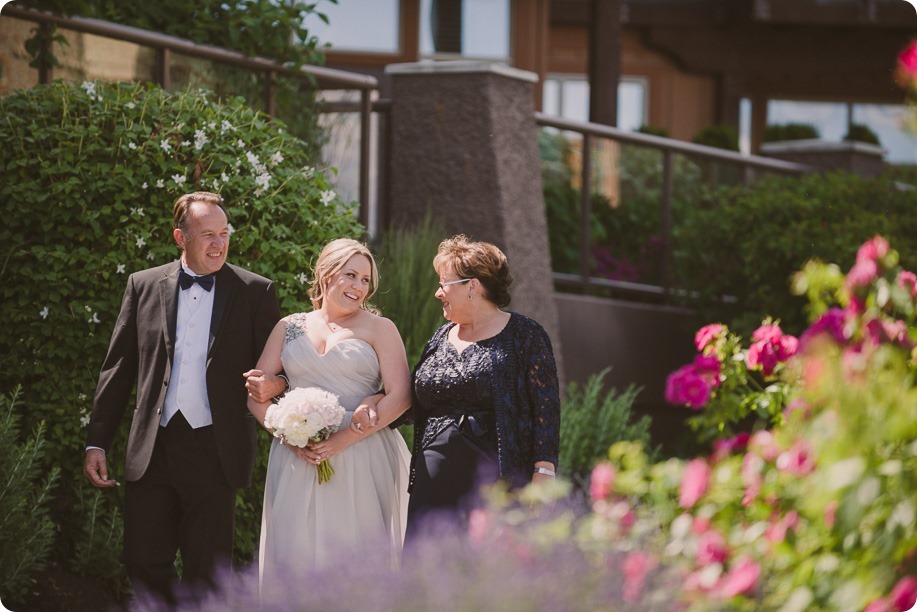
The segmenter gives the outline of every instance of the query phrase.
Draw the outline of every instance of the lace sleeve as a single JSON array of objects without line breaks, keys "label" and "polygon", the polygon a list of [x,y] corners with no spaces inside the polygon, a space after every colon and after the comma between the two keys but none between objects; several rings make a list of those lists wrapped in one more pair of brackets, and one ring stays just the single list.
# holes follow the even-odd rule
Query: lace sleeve
[{"label": "lace sleeve", "polygon": [[550,339],[544,329],[536,323],[532,322],[531,329],[525,331],[528,339],[525,363],[526,386],[533,422],[533,439],[534,461],[548,461],[557,466],[560,434],[560,409],[559,386],[556,364]]}]

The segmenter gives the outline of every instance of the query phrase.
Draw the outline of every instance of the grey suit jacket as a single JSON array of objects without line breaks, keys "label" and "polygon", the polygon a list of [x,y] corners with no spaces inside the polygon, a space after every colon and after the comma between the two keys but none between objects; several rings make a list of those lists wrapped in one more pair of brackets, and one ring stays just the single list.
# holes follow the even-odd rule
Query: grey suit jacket
[{"label": "grey suit jacket", "polygon": [[[179,261],[132,274],[128,280],[120,311],[100,374],[87,436],[87,445],[110,449],[132,392],[136,384],[136,403],[128,440],[124,476],[129,482],[141,478],[148,467],[159,426],[166,390],[170,382],[176,328]],[[206,367],[207,388],[219,458],[227,481],[234,487],[249,486],[254,463],[256,439],[255,422],[247,408],[247,393],[242,373],[255,366],[270,332],[281,316],[273,282],[234,265],[225,264],[217,274]]]}]

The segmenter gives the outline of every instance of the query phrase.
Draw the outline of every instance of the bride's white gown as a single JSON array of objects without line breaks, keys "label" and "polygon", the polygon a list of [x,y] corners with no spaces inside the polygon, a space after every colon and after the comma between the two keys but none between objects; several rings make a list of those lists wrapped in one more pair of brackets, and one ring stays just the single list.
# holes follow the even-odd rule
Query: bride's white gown
[{"label": "bride's white gown", "polygon": [[[408,501],[407,485],[410,456],[404,440],[396,430],[384,427],[360,440],[329,460],[335,473],[330,481],[319,485],[315,465],[304,462],[275,438],[272,443],[266,477],[258,572],[263,586],[266,576],[294,580],[305,571],[326,566],[338,559],[353,558],[387,549],[396,561],[402,548]],[[354,410],[362,399],[381,390],[380,363],[373,348],[364,340],[348,339],[333,344],[321,355],[309,339],[305,314],[298,314],[288,320],[282,355],[283,367],[292,387],[319,387],[338,395],[346,413],[341,428],[348,427]]]}]

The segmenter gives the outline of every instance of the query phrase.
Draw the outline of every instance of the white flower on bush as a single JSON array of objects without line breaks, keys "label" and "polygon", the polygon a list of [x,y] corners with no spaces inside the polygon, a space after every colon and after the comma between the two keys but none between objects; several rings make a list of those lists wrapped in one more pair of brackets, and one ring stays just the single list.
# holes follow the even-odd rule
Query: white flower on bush
[{"label": "white flower on bush", "polygon": [[145,239],[144,241],[143,237],[138,237],[136,241],[136,247],[139,248],[143,248],[146,244]]},{"label": "white flower on bush", "polygon": [[338,396],[316,387],[297,387],[288,392],[278,403],[270,406],[265,413],[264,426],[273,432],[273,435],[288,444],[303,448],[313,439],[325,439],[339,427],[343,419],[344,409],[340,406]]},{"label": "white flower on bush", "polygon": [[158,179],[156,183],[156,187],[159,188],[164,188],[165,186],[164,179]]},{"label": "white flower on bush", "polygon": [[235,128],[229,121],[224,119],[221,123],[221,135],[225,134],[228,131],[235,130]]},{"label": "white flower on bush", "polygon": [[284,158],[280,151],[276,151],[272,156],[271,155],[270,162],[275,165],[282,163],[284,160]]},{"label": "white flower on bush", "polygon": [[238,139],[236,143],[236,145],[240,148],[245,148],[245,144],[243,140],[239,139]]},{"label": "white flower on bush", "polygon": [[126,268],[125,264],[122,263],[117,265],[116,269],[116,273],[120,274],[124,274],[126,272]]},{"label": "white flower on bush", "polygon": [[228,231],[228,235],[231,236],[235,233],[236,230],[235,229],[230,222],[228,225],[227,223]]},{"label": "white flower on bush", "polygon": [[320,199],[323,205],[327,206],[334,198],[336,194],[333,190],[329,190],[321,193]]},{"label": "white flower on bush", "polygon": [[[144,208],[142,207],[131,207],[131,214],[137,216],[141,217],[145,216]],[[146,185],[144,182],[144,186]]]},{"label": "white flower on bush", "polygon": [[230,178],[225,172],[221,172],[220,179],[223,183],[225,183],[229,182]]},{"label": "white flower on bush", "polygon": [[148,187],[148,183],[146,182],[144,182],[141,186],[142,189],[146,190]]},{"label": "white flower on bush", "polygon": [[83,409],[81,410],[80,423],[81,427],[87,427],[90,421],[90,415],[89,410]]},{"label": "white flower on bush", "polygon": [[96,83],[89,81],[82,81],[81,88],[85,90],[87,94],[90,98],[94,98],[96,95]]},{"label": "white flower on bush", "polygon": [[196,130],[194,134],[195,141],[194,144],[194,149],[199,151],[209,142],[209,138],[203,130]]},{"label": "white flower on bush", "polygon": [[185,184],[186,180],[187,180],[185,176],[178,174],[174,174],[171,178],[176,184],[176,185],[180,187]]},{"label": "white flower on bush", "polygon": [[98,312],[93,312],[92,314],[87,320],[88,323],[99,323],[101,322],[98,316]]},{"label": "white flower on bush", "polygon": [[39,312],[39,316],[43,319],[47,319],[49,315],[49,310],[48,306],[44,306],[44,308],[40,311]]},{"label": "white flower on bush", "polygon": [[304,166],[302,170],[305,178],[309,178],[314,174],[315,168],[311,166]]},{"label": "white flower on bush", "polygon": [[308,278],[306,274],[302,271],[300,274],[295,277],[299,280],[300,284],[304,284],[308,282]]},{"label": "white flower on bush", "polygon": [[268,187],[271,179],[272,178],[271,174],[267,172],[263,172],[255,178],[255,183],[259,186],[256,190],[256,194],[260,194],[264,192]]},{"label": "white flower on bush", "polygon": [[162,140],[160,143],[160,148],[164,151],[169,151],[173,148],[172,147],[171,143],[167,140]]},{"label": "white flower on bush", "polygon": [[154,260],[155,256],[153,252],[151,251],[147,254],[146,258],[151,261]]},{"label": "white flower on bush", "polygon": [[132,102],[128,102],[125,106],[127,107],[125,108],[132,110],[134,109],[136,105]]},{"label": "white flower on bush", "polygon": [[128,148],[131,150],[136,150],[137,148],[137,147],[136,143],[132,142],[131,141],[128,145]]}]

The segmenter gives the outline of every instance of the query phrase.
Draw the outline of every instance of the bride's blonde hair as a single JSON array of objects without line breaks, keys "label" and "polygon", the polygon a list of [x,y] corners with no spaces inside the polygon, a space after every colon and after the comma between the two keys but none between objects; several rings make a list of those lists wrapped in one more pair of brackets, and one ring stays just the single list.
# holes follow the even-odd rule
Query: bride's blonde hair
[{"label": "bride's blonde hair", "polygon": [[378,287],[378,270],[374,257],[366,245],[355,240],[346,238],[341,238],[332,241],[325,246],[320,253],[314,268],[312,281],[308,293],[314,309],[320,309],[323,301],[328,279],[342,269],[350,258],[356,255],[364,255],[368,260],[371,268],[370,275],[369,288],[361,304],[361,308],[370,312],[377,313],[376,309],[370,305],[369,300],[375,293]]}]

